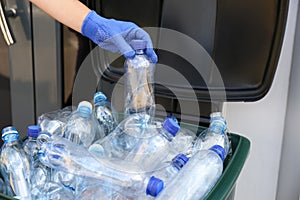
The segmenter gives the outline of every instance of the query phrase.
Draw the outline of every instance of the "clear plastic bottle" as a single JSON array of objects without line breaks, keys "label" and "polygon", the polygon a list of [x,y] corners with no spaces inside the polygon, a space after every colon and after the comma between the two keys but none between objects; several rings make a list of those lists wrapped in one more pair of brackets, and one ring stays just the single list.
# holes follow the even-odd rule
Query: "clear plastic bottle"
[{"label": "clear plastic bottle", "polygon": [[30,177],[31,183],[31,188],[33,189],[37,187],[45,185],[49,180],[50,182],[51,173],[51,169],[45,166],[37,159],[38,160],[35,160],[31,169],[31,173]]},{"label": "clear plastic bottle", "polygon": [[32,125],[33,126],[28,126],[27,130],[27,134],[28,138],[24,141],[23,145],[23,149],[26,154],[27,155],[30,162],[30,165],[32,165],[34,161],[37,157],[36,158],[38,151],[38,145],[36,141],[37,138],[40,131],[41,131],[41,127],[40,126]]},{"label": "clear plastic bottle", "polygon": [[[38,155],[39,159],[34,163],[34,173],[31,178],[32,180],[35,184],[33,189],[40,189],[40,188],[43,184],[53,182],[63,186],[68,190],[73,191],[71,192],[75,191],[77,182],[75,175],[66,171],[58,170],[53,169],[45,165],[41,161],[41,152],[40,150]],[[39,149],[41,149],[43,144],[49,139],[52,135],[46,132],[40,132],[40,133],[37,139],[37,142],[39,146]],[[53,137],[58,138],[62,138],[58,135],[53,135]]]},{"label": "clear plastic bottle", "polygon": [[38,124],[41,128],[41,131],[50,133],[51,134],[55,134],[62,135],[62,129],[63,127],[66,123],[73,110],[77,109],[76,108],[71,106],[69,106],[62,109],[57,110],[42,114],[42,115],[38,117]]},{"label": "clear plastic bottle", "polygon": [[30,173],[31,188],[33,188],[37,186],[38,185],[43,185],[46,183],[48,174],[48,170],[46,166],[44,166],[39,162],[38,157],[39,146],[37,142],[37,138],[40,132],[41,132],[41,128],[40,126],[32,125],[33,126],[28,126],[27,133],[28,137],[23,144],[23,147],[24,151],[28,157],[28,159],[30,163]]},{"label": "clear plastic bottle", "polygon": [[193,151],[194,152],[205,149],[208,149],[215,145],[219,145],[223,147],[225,149],[226,155],[230,152],[230,143],[226,130],[226,121],[220,112],[214,112],[216,113],[211,113],[211,115],[210,124],[208,128],[201,133],[200,134],[194,144]]},{"label": "clear plastic bottle", "polygon": [[5,194],[6,194],[6,185],[2,179],[1,177],[0,180],[0,193]]},{"label": "clear plastic bottle", "polygon": [[166,160],[168,161],[170,160],[178,154],[184,154],[189,157],[191,156],[194,142],[197,137],[195,133],[192,131],[181,126],[178,132],[174,138],[171,143],[172,149],[169,154]]},{"label": "clear plastic bottle", "polygon": [[128,198],[120,194],[111,188],[103,186],[97,179],[84,178],[84,180],[82,177],[81,181],[78,181],[78,184],[75,192],[76,200],[84,200],[99,199],[100,196],[102,200],[130,200],[130,198]]},{"label": "clear plastic bottle", "polygon": [[114,199],[110,197],[113,195],[114,191],[113,189],[105,187],[99,183],[99,182],[97,179],[85,178],[80,181],[79,180],[77,186],[76,184],[76,189],[75,194],[76,200],[85,200],[96,199],[100,197],[102,198],[100,199]]},{"label": "clear plastic bottle", "polygon": [[75,198],[73,193],[72,191],[67,189],[61,185],[57,183],[53,182],[48,182],[43,185],[39,185],[32,189],[32,199],[37,200],[62,200],[60,199],[68,200],[72,200]]},{"label": "clear plastic bottle", "polygon": [[92,104],[86,101],[83,101],[79,103],[77,110],[73,112],[64,127],[63,130],[64,137],[73,142],[77,144],[82,145],[87,148],[90,146],[94,139],[97,131],[98,126],[95,121],[92,108]]},{"label": "clear plastic bottle", "polygon": [[205,198],[205,197],[213,187],[218,180],[222,174],[223,168],[223,160],[225,157],[225,150],[220,145],[216,145],[208,150],[203,150],[199,151],[191,157],[185,166],[181,169],[177,175],[162,192],[158,195],[157,199],[160,200],[172,199],[183,200],[201,200]]},{"label": "clear plastic bottle", "polygon": [[97,141],[92,144],[89,148],[89,150],[93,155],[101,157],[107,157],[123,159],[127,156],[135,145],[138,140],[144,136],[145,129],[148,125],[150,120],[150,116],[146,114],[142,113],[137,113],[131,115],[126,118],[116,127],[114,131],[104,138]]},{"label": "clear plastic bottle", "polygon": [[[36,137],[36,141],[37,151],[34,157],[34,159],[32,159],[31,172],[30,178],[31,182],[31,186],[32,190],[39,187],[44,185],[45,183],[50,181],[51,173],[51,169],[42,164],[39,160],[38,156],[40,148],[40,145],[37,138]],[[38,136],[39,138],[41,134],[45,134],[45,132],[39,132],[39,136]],[[46,134],[50,135],[49,133]],[[43,137],[42,135],[41,137]]]},{"label": "clear plastic bottle", "polygon": [[151,171],[156,169],[156,166],[160,165],[161,161],[165,160],[169,153],[172,148],[171,143],[173,139],[176,135],[180,128],[177,120],[173,117],[167,117],[161,127],[156,123],[149,125],[145,128],[145,133],[139,138],[134,147],[126,157],[125,159],[128,161],[131,161],[140,165],[147,171]]},{"label": "clear plastic bottle", "polygon": [[9,186],[11,185],[6,184],[2,178],[0,178],[0,193],[8,196],[14,196],[14,194],[11,187]]},{"label": "clear plastic bottle", "polygon": [[179,154],[173,158],[171,162],[169,162],[167,166],[160,169],[156,171],[152,174],[153,176],[158,178],[164,181],[164,186],[166,187],[169,183],[178,173],[188,161],[189,159],[186,155],[182,154]]},{"label": "clear plastic bottle", "polygon": [[107,99],[106,95],[102,92],[96,92],[94,95],[94,106],[96,118],[98,121],[101,128],[104,132],[105,135],[107,135],[115,129],[117,125],[117,114],[112,107],[111,104]]},{"label": "clear plastic bottle", "polygon": [[15,127],[10,126],[3,129],[2,132],[2,139],[4,143],[1,150],[0,163],[1,173],[3,176],[6,183],[10,185],[12,189],[14,194],[19,198],[24,199],[31,199],[30,188],[30,167],[29,162],[25,153],[22,147],[21,141],[19,141],[19,133]]},{"label": "clear plastic bottle", "polygon": [[125,196],[134,197],[145,193],[155,197],[163,188],[163,181],[154,177],[147,176],[138,166],[126,161],[120,160],[97,159],[90,154],[84,147],[75,144],[65,139],[58,136],[50,136],[47,141],[43,137],[43,144],[39,153],[39,158],[43,164],[53,169],[60,170],[80,176],[96,179],[104,186],[113,189]]},{"label": "clear plastic bottle", "polygon": [[128,58],[125,62],[125,102],[124,106],[125,110],[125,117],[133,113],[137,113],[144,112],[150,115],[150,116],[154,116],[155,107],[153,83],[154,69],[154,64],[150,62],[144,51],[146,48],[146,42],[142,40],[133,40],[130,44],[135,51],[135,55],[134,58]]}]

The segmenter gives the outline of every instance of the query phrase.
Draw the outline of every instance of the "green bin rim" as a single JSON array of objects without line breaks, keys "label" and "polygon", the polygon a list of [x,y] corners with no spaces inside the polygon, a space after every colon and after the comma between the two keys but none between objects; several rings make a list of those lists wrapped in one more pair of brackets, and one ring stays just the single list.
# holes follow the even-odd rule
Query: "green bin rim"
[{"label": "green bin rim", "polygon": [[[210,192],[209,192],[204,200],[220,200],[231,199],[236,186],[236,182],[248,156],[250,148],[250,141],[246,137],[233,133],[228,133],[232,143],[233,153],[224,170],[221,176],[218,181]],[[208,127],[198,126],[193,124],[185,123],[181,122],[180,125],[185,128],[193,130],[198,130],[197,134],[202,131]]]}]

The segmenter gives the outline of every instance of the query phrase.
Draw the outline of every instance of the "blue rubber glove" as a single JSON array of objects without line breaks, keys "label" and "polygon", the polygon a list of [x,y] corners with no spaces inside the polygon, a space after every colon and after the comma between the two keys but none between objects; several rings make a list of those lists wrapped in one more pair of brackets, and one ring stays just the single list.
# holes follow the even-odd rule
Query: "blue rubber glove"
[{"label": "blue rubber glove", "polygon": [[130,58],[134,57],[135,52],[134,51],[129,44],[131,40],[137,39],[141,39],[147,41],[147,47],[145,51],[151,62],[156,63],[158,60],[157,56],[154,52],[151,39],[149,35],[135,24],[131,22],[120,21],[112,19],[107,19],[100,16],[94,11],[90,11],[84,20],[81,29],[82,34],[90,39],[102,48],[113,52],[123,54],[126,58]]}]

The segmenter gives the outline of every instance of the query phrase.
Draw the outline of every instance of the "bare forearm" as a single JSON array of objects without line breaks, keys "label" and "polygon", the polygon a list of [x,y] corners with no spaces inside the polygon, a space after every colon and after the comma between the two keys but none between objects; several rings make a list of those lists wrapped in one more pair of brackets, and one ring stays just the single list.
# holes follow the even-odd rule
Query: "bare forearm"
[{"label": "bare forearm", "polygon": [[81,28],[83,21],[88,13],[89,13],[90,9],[77,0],[28,0],[47,13],[54,18],[65,25],[81,33]]}]

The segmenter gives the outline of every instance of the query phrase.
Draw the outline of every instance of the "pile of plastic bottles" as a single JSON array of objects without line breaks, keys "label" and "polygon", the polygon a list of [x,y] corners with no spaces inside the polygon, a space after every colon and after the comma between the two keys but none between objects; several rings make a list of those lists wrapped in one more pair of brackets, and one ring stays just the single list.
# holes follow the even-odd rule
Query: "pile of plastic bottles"
[{"label": "pile of plastic bottles", "polygon": [[181,127],[176,118],[172,116],[160,120],[153,117],[155,105],[153,96],[152,75],[154,69],[143,53],[144,45],[140,40],[131,46],[136,50],[136,56],[132,59],[127,60],[125,66],[127,76],[125,102],[125,118],[118,121],[118,116],[103,92],[95,93],[93,103],[83,101],[76,107],[69,107],[41,115],[38,120],[38,125],[28,126],[28,138],[22,142],[19,138],[19,134],[16,128],[12,126],[7,127],[2,130],[2,139],[4,143],[1,149],[0,160],[0,166],[2,178],[0,178],[0,193],[20,199],[88,199],[112,199],[116,200],[151,199],[174,200],[203,199],[213,187],[222,174],[224,160],[230,151],[230,143],[226,129],[226,121],[220,112],[212,113],[209,127],[197,136],[194,132]]}]

